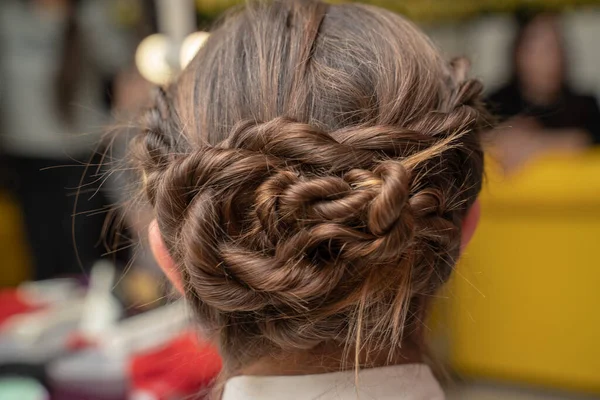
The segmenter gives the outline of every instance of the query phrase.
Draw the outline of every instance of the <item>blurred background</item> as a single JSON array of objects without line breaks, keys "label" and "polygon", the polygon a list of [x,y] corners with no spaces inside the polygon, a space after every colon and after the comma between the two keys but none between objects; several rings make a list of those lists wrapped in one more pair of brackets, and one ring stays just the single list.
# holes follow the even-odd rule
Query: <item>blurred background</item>
[{"label": "blurred background", "polygon": [[[184,309],[158,271],[144,244],[148,213],[141,207],[117,207],[127,201],[127,171],[121,162],[126,140],[137,112],[146,105],[156,87],[167,83],[190,61],[206,37],[212,22],[236,0],[1,0],[0,5],[0,399],[108,400],[113,399],[182,399],[202,391],[221,367],[216,353],[195,338]],[[568,0],[363,0],[401,13],[416,21],[432,38],[447,57],[466,56],[471,60],[473,74],[485,83],[488,104],[499,118],[499,127],[484,136],[487,151],[486,184],[481,196],[483,211],[480,229],[435,307],[428,325],[435,362],[447,380],[449,399],[600,399],[600,149],[600,1]]]}]

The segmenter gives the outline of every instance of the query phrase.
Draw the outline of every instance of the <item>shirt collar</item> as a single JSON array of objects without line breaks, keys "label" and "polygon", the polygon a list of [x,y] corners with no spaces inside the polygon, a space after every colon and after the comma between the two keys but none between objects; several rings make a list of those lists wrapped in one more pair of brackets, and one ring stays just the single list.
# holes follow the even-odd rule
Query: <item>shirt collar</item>
[{"label": "shirt collar", "polygon": [[267,400],[354,400],[358,399],[397,400],[445,400],[443,392],[428,366],[421,364],[408,364],[360,370],[357,385],[354,371],[347,371],[323,374],[288,376],[240,376],[232,378],[226,382],[222,400],[254,400],[258,399]]}]

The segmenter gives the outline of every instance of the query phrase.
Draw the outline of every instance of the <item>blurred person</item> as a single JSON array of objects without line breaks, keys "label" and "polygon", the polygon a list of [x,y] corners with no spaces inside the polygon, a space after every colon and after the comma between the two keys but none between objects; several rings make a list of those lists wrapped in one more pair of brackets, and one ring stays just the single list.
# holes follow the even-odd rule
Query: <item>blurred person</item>
[{"label": "blurred person", "polygon": [[482,183],[483,157],[479,132],[489,128],[489,117],[481,102],[482,83],[467,77],[468,63],[462,60],[446,63],[425,35],[403,17],[380,8],[352,3],[331,6],[318,0],[253,2],[229,16],[213,33],[176,82],[160,92],[130,144],[130,157],[139,191],[133,203],[149,204],[155,219],[148,232],[156,260],[186,297],[206,338],[215,342],[224,361],[224,400],[263,399],[443,399],[445,395],[426,364],[425,323],[431,301],[449,276],[476,228],[479,210],[477,199]]},{"label": "blurred person", "polygon": [[561,150],[576,151],[593,144],[600,144],[600,114],[597,101],[594,97],[577,93],[571,88],[567,80],[568,63],[557,15],[543,13],[532,15],[522,15],[519,19],[519,28],[513,48],[513,76],[509,83],[491,95],[489,101],[492,110],[504,120],[504,128],[498,131],[495,150],[501,161],[508,170],[516,168],[536,154],[552,150]]},{"label": "blurred person", "polygon": [[[109,119],[109,102],[107,98],[107,83],[120,68],[128,63],[132,52],[125,34],[111,19],[110,2],[97,0],[3,0],[0,4],[0,117],[1,125],[0,146],[6,165],[5,174],[12,174],[12,186],[23,212],[27,236],[32,255],[36,280],[71,274],[76,274],[88,269],[105,251],[100,242],[108,201],[99,187],[102,181],[98,176],[98,156],[94,156],[103,130]],[[83,172],[90,163],[85,178]]]}]

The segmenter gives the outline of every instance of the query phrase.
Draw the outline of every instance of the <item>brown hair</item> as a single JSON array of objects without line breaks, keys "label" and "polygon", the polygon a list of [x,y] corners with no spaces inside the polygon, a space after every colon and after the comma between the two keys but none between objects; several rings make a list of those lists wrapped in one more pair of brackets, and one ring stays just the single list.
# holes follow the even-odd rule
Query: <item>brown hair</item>
[{"label": "brown hair", "polygon": [[131,157],[156,216],[166,247],[181,270],[187,298],[206,333],[217,340],[227,368],[234,369],[266,355],[309,349],[324,343],[336,343],[345,347],[397,349],[405,337],[419,329],[426,300],[447,280],[459,255],[461,220],[481,189],[483,161],[479,133],[488,120],[480,101],[481,83],[465,79],[465,62],[445,63],[429,40],[406,19],[381,9],[357,4],[332,5],[310,0],[253,3],[232,13],[217,29],[176,83],[159,93],[155,106],[144,115],[144,127],[131,144]]}]

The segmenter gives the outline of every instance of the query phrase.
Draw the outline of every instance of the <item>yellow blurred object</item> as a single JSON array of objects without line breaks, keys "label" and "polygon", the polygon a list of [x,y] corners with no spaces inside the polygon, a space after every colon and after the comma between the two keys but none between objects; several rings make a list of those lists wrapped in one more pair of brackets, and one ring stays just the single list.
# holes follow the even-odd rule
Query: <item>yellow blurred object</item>
[{"label": "yellow blurred object", "polygon": [[143,9],[140,0],[112,0],[111,9],[111,15],[116,22],[123,26],[130,27],[135,27],[143,19]]},{"label": "yellow blurred object", "polygon": [[[427,22],[465,18],[471,17],[477,14],[495,12],[512,12],[526,7],[554,11],[558,11],[582,6],[597,5],[599,0],[476,0],[405,0],[401,1],[381,0],[323,0],[329,3],[335,4],[356,2],[370,4],[401,13],[412,19],[420,21]],[[196,6],[199,12],[205,15],[214,16],[233,6],[243,4],[244,0],[195,0]]]},{"label": "yellow blurred object", "polygon": [[27,249],[23,227],[21,211],[17,205],[10,196],[0,191],[0,287],[14,286],[26,280],[30,279],[31,274],[30,261],[27,255]]},{"label": "yellow blurred object", "polygon": [[510,380],[522,383],[600,394],[600,228],[600,151],[577,156],[547,156],[528,165],[517,176],[503,177],[492,165],[488,170],[487,183],[481,196],[483,212],[479,230],[459,266],[449,287],[451,300],[449,349],[451,363],[456,370],[466,377]]},{"label": "yellow blurred object", "polygon": [[145,269],[132,267],[123,277],[121,284],[123,287],[124,296],[131,307],[135,307],[139,309],[150,309],[160,305],[163,298],[163,291],[164,282],[155,275]]}]

